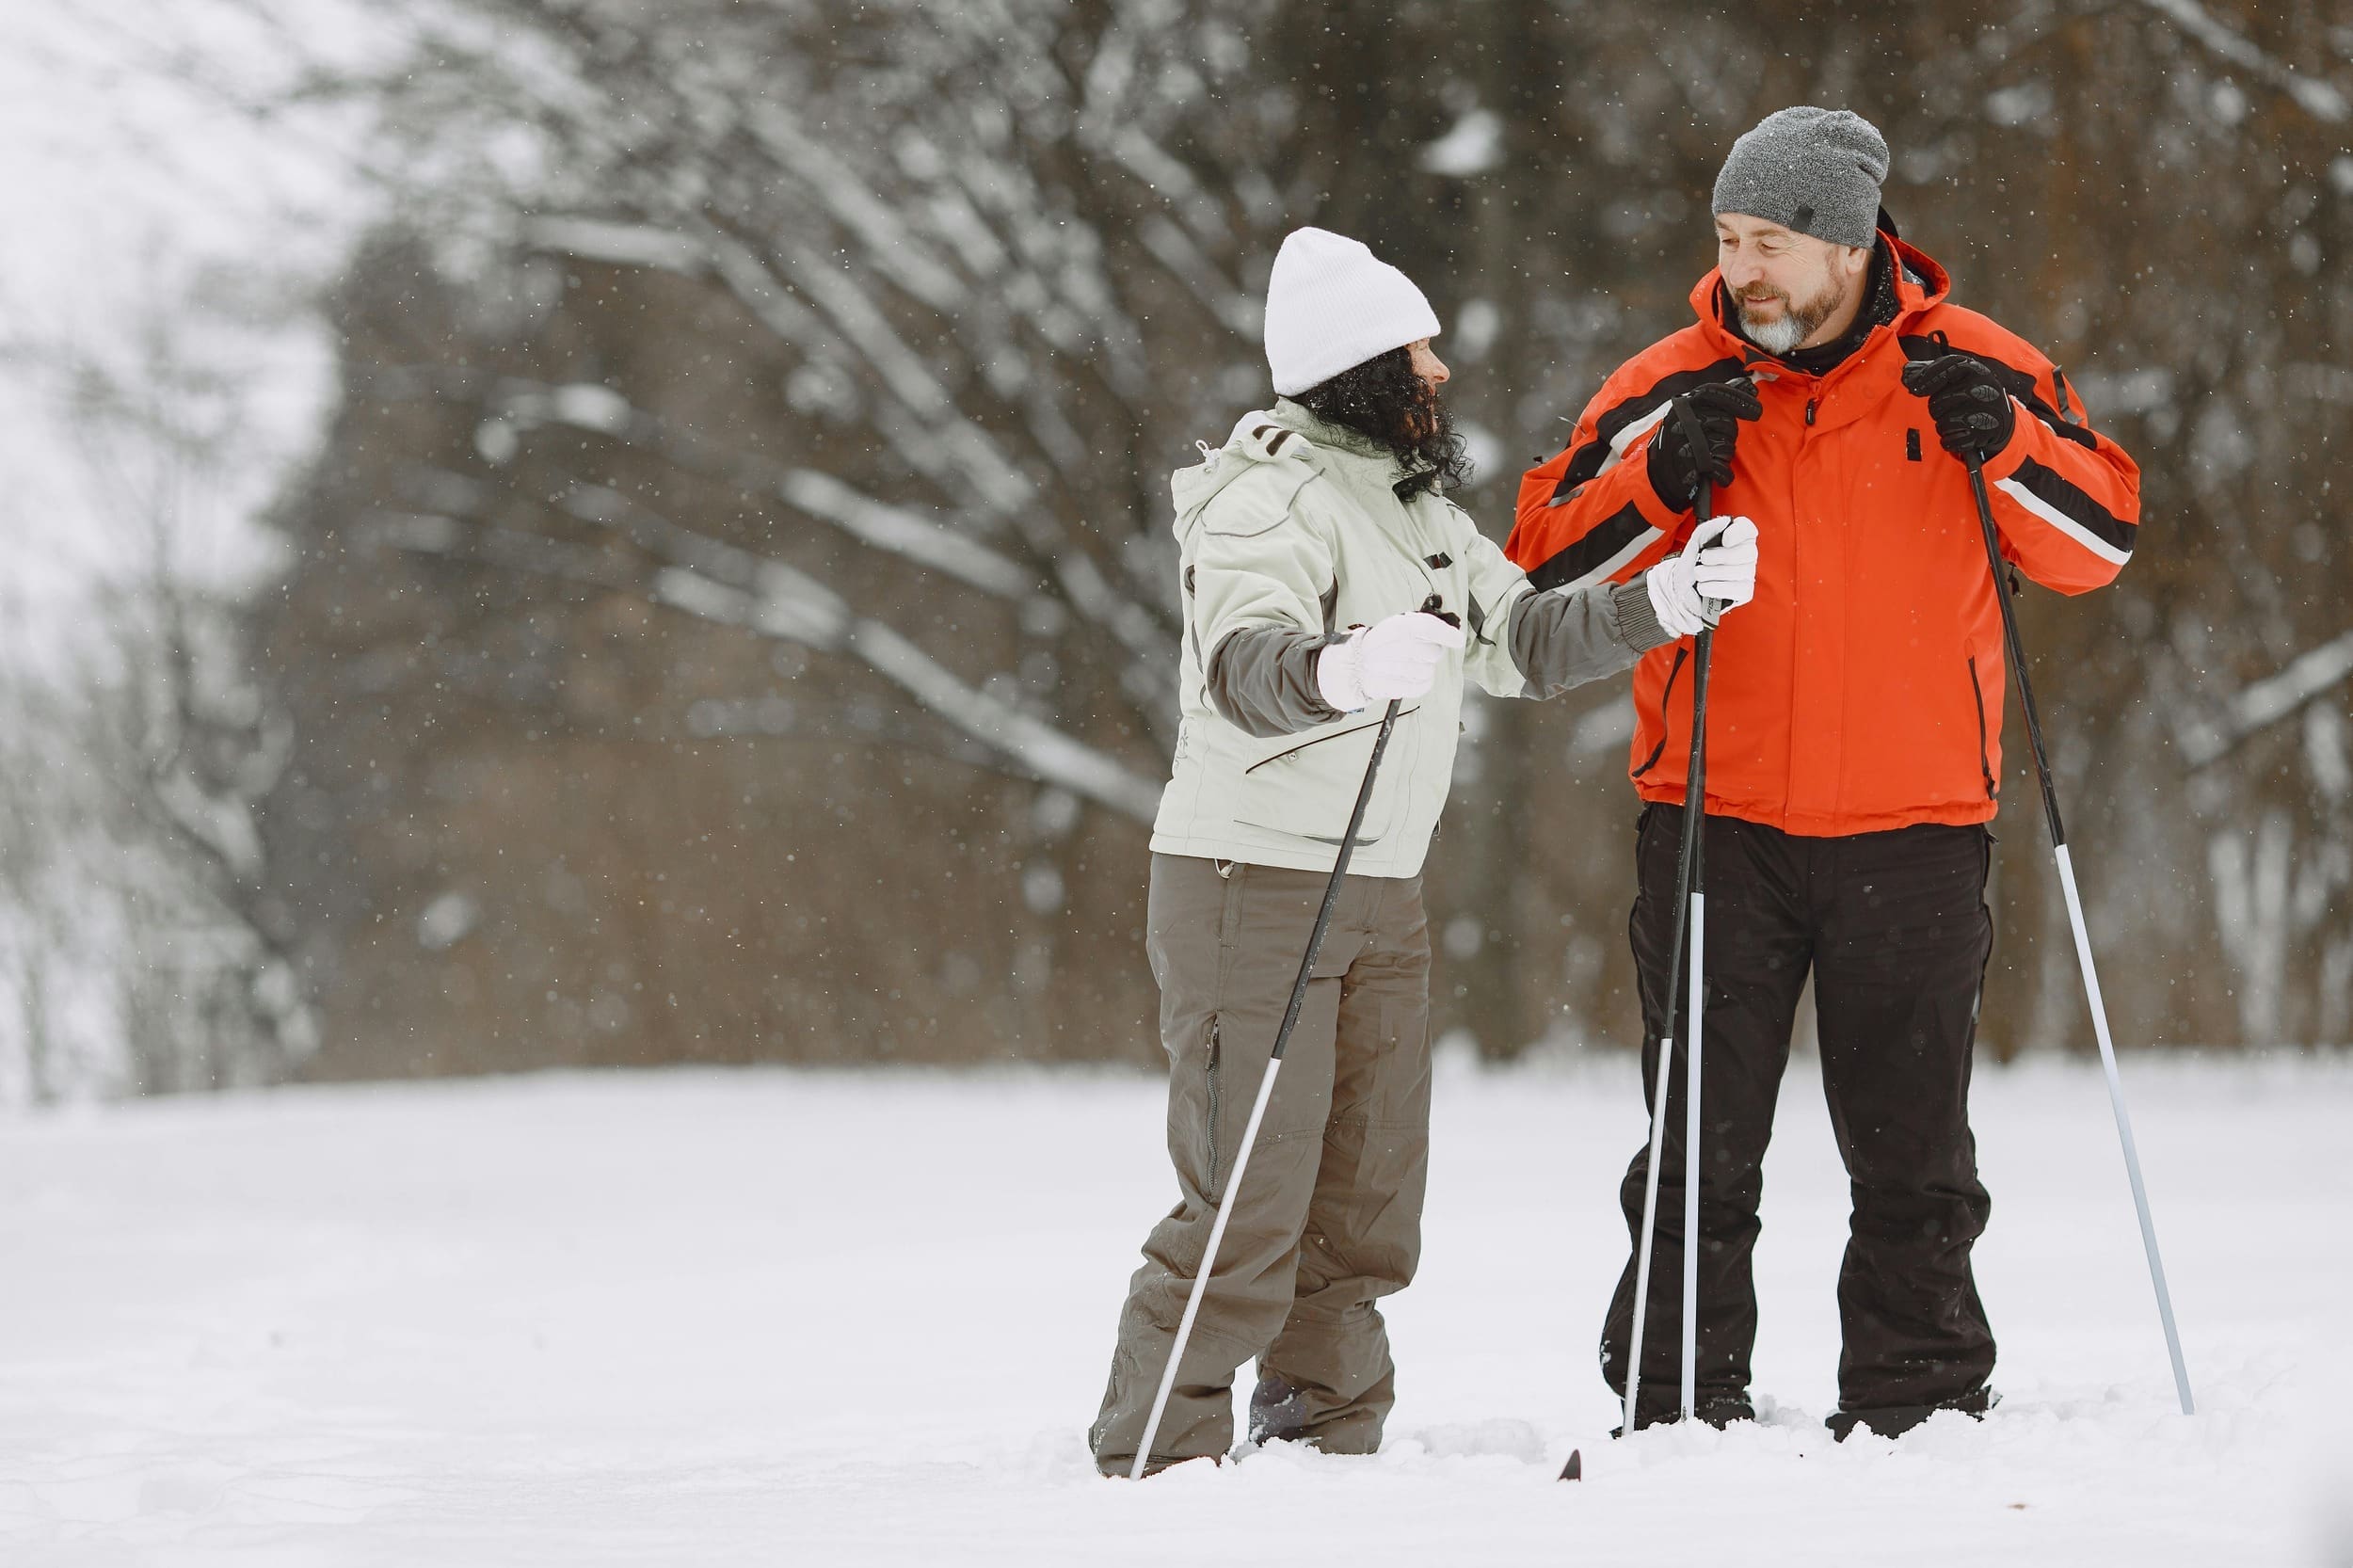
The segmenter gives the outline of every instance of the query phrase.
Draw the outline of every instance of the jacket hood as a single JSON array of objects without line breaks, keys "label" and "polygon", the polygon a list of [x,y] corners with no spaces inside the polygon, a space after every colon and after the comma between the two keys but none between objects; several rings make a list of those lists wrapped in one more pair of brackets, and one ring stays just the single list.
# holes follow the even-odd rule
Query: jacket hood
[{"label": "jacket hood", "polygon": [[1240,419],[1223,447],[1211,450],[1202,443],[1204,461],[1174,472],[1170,480],[1177,534],[1183,535],[1188,518],[1230,485],[1250,473],[1270,473],[1289,483],[1291,492],[1316,476],[1318,462],[1340,455],[1396,466],[1394,455],[1372,439],[1322,420],[1302,406],[1285,397],[1270,409],[1253,410]]},{"label": "jacket hood", "polygon": [[1240,418],[1222,447],[1212,449],[1201,441],[1202,461],[1172,472],[1171,490],[1176,515],[1176,531],[1182,536],[1188,518],[1235,481],[1264,465],[1285,462],[1282,447],[1292,444],[1296,435],[1276,421],[1273,410],[1254,410]]},{"label": "jacket hood", "polygon": [[[1897,313],[1892,328],[1900,334],[1913,319],[1945,301],[1950,291],[1950,278],[1941,264],[1919,249],[1883,229],[1878,233],[1897,263],[1892,280],[1897,300]],[[1751,363],[1777,360],[1724,325],[1721,307],[1722,281],[1720,268],[1711,268],[1694,287],[1689,298],[1705,334],[1726,354]]]}]

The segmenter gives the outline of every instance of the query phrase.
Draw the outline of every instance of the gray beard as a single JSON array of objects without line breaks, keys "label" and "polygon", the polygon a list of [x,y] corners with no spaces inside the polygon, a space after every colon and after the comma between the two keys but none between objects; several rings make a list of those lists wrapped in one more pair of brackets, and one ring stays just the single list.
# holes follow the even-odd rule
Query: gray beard
[{"label": "gray beard", "polygon": [[1745,311],[1740,314],[1744,331],[1759,347],[1775,356],[1785,355],[1796,348],[1814,328],[1802,322],[1791,311],[1786,310],[1776,319],[1768,323],[1758,324],[1751,322]]},{"label": "gray beard", "polygon": [[1760,324],[1751,320],[1746,305],[1736,296],[1735,300],[1743,330],[1759,347],[1775,356],[1786,355],[1810,337],[1837,308],[1841,298],[1839,291],[1834,281],[1821,294],[1802,306],[1785,299],[1785,308],[1777,320]]}]

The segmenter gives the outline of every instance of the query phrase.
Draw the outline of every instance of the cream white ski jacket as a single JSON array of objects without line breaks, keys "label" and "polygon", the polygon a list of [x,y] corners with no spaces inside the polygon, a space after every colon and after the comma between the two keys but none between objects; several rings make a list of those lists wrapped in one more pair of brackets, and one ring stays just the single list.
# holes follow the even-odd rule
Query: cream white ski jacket
[{"label": "cream white ski jacket", "polygon": [[1322,703],[1314,674],[1320,648],[1354,627],[1423,607],[1432,597],[1464,623],[1467,647],[1446,654],[1432,692],[1401,707],[1350,866],[1352,874],[1406,878],[1419,873],[1450,783],[1465,679],[1499,696],[1543,696],[1629,668],[1642,652],[1664,642],[1642,582],[1538,592],[1452,502],[1422,490],[1401,502],[1392,488],[1403,472],[1387,450],[1287,400],[1241,420],[1225,446],[1172,476],[1184,606],[1179,739],[1150,842],[1153,852],[1329,872],[1363,777],[1385,704],[1343,714]]}]

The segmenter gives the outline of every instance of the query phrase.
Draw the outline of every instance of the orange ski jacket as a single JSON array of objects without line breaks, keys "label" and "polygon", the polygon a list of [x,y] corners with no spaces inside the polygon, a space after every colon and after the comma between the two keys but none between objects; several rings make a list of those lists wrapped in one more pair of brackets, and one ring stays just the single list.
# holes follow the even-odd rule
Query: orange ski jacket
[{"label": "orange ski jacket", "polygon": [[[1755,600],[1723,616],[1712,661],[1705,809],[1807,836],[1842,836],[1929,823],[1980,824],[1997,813],[2006,667],[1998,601],[1965,467],[1939,445],[1925,402],[1899,384],[1905,363],[1960,350],[1992,365],[2018,405],[2013,439],[1983,467],[2003,555],[2039,584],[2073,595],[2111,582],[2131,555],[2138,520],[2138,467],[2123,450],[2092,430],[2062,373],[2032,347],[1985,316],[1946,301],[1950,280],[1933,260],[1886,232],[1897,312],[1844,361],[1819,377],[1796,371],[1728,328],[1720,273],[1711,269],[1689,296],[1698,320],[1621,365],[1580,414],[1566,450],[1524,474],[1507,552],[1541,588],[1628,579],[1684,545],[1694,520],[1657,496],[1648,477],[1647,446],[1674,396],[1705,381],[1750,377],[1765,411],[1739,428],[1732,481],[1714,491],[1715,511],[1754,520],[1761,549]],[[1630,775],[1644,800],[1684,803],[1691,714],[1689,638],[1652,649],[1636,667]]]}]

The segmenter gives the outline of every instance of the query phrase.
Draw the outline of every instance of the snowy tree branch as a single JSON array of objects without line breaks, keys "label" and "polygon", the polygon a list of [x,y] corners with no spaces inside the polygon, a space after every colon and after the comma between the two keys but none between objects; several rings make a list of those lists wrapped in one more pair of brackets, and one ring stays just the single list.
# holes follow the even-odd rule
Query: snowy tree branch
[{"label": "snowy tree branch", "polygon": [[604,588],[639,591],[684,614],[830,653],[851,656],[915,697],[928,712],[1033,776],[1147,824],[1157,811],[1160,787],[1108,756],[956,677],[945,665],[882,621],[856,615],[842,598],[790,566],[680,528],[608,491],[591,492],[567,510],[585,520],[609,522],[664,563],[648,578],[597,550],[515,529],[472,525],[451,517],[419,514],[380,514],[371,521],[376,541],[404,551],[466,560]]},{"label": "snowy tree branch", "polygon": [[2286,718],[2353,674],[2353,632],[2347,632],[2303,653],[2278,673],[2246,686],[2229,701],[2219,721],[2201,722],[2186,728],[2181,739],[2182,754],[2190,767],[2201,768],[2220,760],[2256,732]]},{"label": "snowy tree branch", "polygon": [[[910,511],[872,499],[830,475],[740,453],[636,408],[609,388],[587,383],[550,386],[509,379],[499,381],[490,400],[497,416],[518,425],[557,424],[645,446],[688,471],[726,479],[747,493],[780,500],[805,514],[834,524],[865,544],[887,551],[1003,599],[1020,600],[1036,590],[1036,579],[1016,562]],[[1134,658],[1155,666],[1163,662],[1168,632],[1161,616],[1121,590],[1086,552],[1067,545],[1058,525],[1038,511],[1032,530],[1047,536],[1046,564],[1066,601],[1085,618],[1110,632]]]},{"label": "snowy tree branch", "polygon": [[2300,74],[2206,12],[2197,0],[2141,0],[2144,6],[2173,23],[2216,56],[2245,70],[2285,94],[2315,118],[2333,124],[2347,120],[2349,109],[2346,96],[2333,85],[2312,76]]},{"label": "snowy tree branch", "polygon": [[459,391],[484,398],[491,419],[517,429],[553,424],[650,450],[685,472],[723,480],[751,496],[778,501],[868,545],[999,598],[1018,600],[1034,589],[1035,577],[1018,563],[962,534],[868,496],[831,475],[741,452],[645,411],[610,388],[592,383],[553,385],[505,377],[487,384],[468,372],[396,371],[380,377],[388,391],[414,395],[422,380],[442,393]]}]

